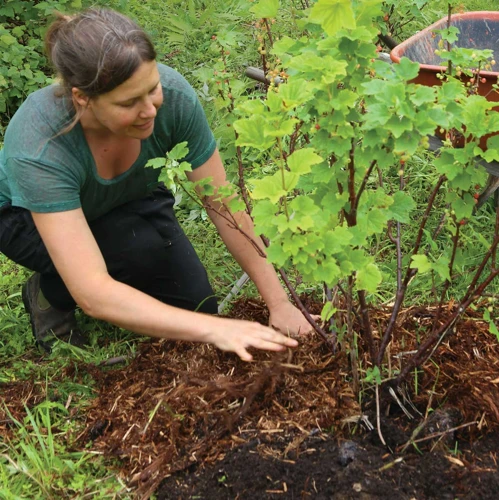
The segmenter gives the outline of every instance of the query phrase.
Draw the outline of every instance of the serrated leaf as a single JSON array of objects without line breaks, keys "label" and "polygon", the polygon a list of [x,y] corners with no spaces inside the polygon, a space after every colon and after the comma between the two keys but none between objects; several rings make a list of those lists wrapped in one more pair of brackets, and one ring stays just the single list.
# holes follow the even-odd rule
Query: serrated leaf
[{"label": "serrated leaf", "polygon": [[463,115],[464,121],[466,124],[466,135],[472,134],[476,137],[480,137],[489,132],[488,125],[486,118],[487,111],[493,107],[493,103],[489,102],[483,96],[473,95],[466,100]]},{"label": "serrated leaf", "polygon": [[410,194],[402,191],[397,191],[393,196],[394,203],[390,207],[390,211],[394,220],[403,223],[408,223],[411,221],[410,217],[410,213],[416,208],[416,204]]},{"label": "serrated leaf", "polygon": [[287,163],[290,170],[295,173],[300,174],[306,174],[310,172],[312,166],[321,163],[323,160],[319,155],[314,152],[313,148],[305,148],[294,151],[287,159]]},{"label": "serrated leaf", "polygon": [[261,0],[254,5],[254,6],[250,8],[250,11],[254,13],[258,18],[276,18],[279,8],[279,0]]},{"label": "serrated leaf", "polygon": [[147,162],[146,167],[151,167],[155,169],[165,167],[166,162],[166,158],[162,157],[157,158],[151,159]]},{"label": "serrated leaf", "polygon": [[412,131],[413,125],[412,121],[408,118],[403,116],[399,117],[394,115],[387,121],[386,125],[392,133],[395,138],[400,138],[404,132]]},{"label": "serrated leaf", "polygon": [[287,109],[292,109],[307,102],[312,96],[312,92],[309,83],[301,79],[295,79],[291,78],[288,84],[279,85],[279,95],[282,99],[283,106]]},{"label": "serrated leaf", "polygon": [[278,267],[284,267],[287,261],[288,257],[286,253],[283,250],[280,244],[276,243],[272,243],[267,249],[267,258]]},{"label": "serrated leaf", "polygon": [[5,34],[1,36],[0,37],[0,41],[4,43],[5,45],[9,46],[15,43],[16,43],[16,38],[9,34]]},{"label": "serrated leaf", "polygon": [[417,77],[419,72],[419,64],[410,60],[406,57],[402,57],[399,63],[394,65],[395,71],[398,76],[402,79],[407,81],[413,79]]},{"label": "serrated leaf", "polygon": [[418,269],[419,273],[425,273],[431,270],[432,269],[432,265],[425,254],[419,254],[417,255],[413,255],[411,259],[411,266],[409,267]]},{"label": "serrated leaf", "polygon": [[449,268],[450,261],[448,257],[442,255],[437,261],[433,263],[432,267],[443,280],[451,281],[449,280],[451,280]]},{"label": "serrated leaf", "polygon": [[341,270],[334,259],[328,259],[327,261],[322,263],[318,268],[314,274],[315,279],[319,282],[323,282],[328,284],[329,286],[333,286],[341,275]]},{"label": "serrated leaf", "polygon": [[240,146],[249,146],[262,151],[266,150],[274,144],[274,139],[265,135],[264,131],[267,123],[265,118],[261,115],[253,115],[252,117],[235,121],[233,125],[238,134],[238,138],[236,144]]},{"label": "serrated leaf", "polygon": [[267,219],[272,220],[276,216],[277,208],[275,204],[268,200],[262,200],[256,203],[255,203],[253,207],[252,214],[255,218],[264,220]]},{"label": "serrated leaf", "polygon": [[326,254],[336,254],[345,250],[345,247],[348,247],[350,242],[354,238],[349,228],[344,226],[336,226],[333,230],[326,233],[324,237],[324,250]]},{"label": "serrated leaf", "polygon": [[409,96],[410,100],[412,101],[414,105],[418,107],[425,103],[435,102],[436,93],[435,88],[421,85],[418,85],[414,93]]},{"label": "serrated leaf", "polygon": [[356,27],[356,23],[351,0],[318,0],[312,8],[309,17],[309,21],[321,25],[327,34],[331,36],[337,33],[340,29],[347,28],[352,29]]},{"label": "serrated leaf", "polygon": [[303,196],[298,196],[294,199],[288,204],[289,208],[294,211],[310,215],[313,215],[320,211],[320,209],[314,202],[310,197],[301,195]]},{"label": "serrated leaf", "polygon": [[273,51],[277,56],[281,56],[289,52],[292,48],[292,47],[296,45],[296,40],[288,36],[284,36],[274,43]]},{"label": "serrated leaf", "polygon": [[[499,161],[499,135],[491,136],[487,141],[487,150],[484,152],[480,152],[482,157],[488,162]],[[1,81],[0,84],[1,86]]]},{"label": "serrated leaf", "polygon": [[357,275],[356,286],[358,290],[365,290],[370,293],[374,293],[382,280],[382,275],[375,263],[369,263],[364,267],[358,270]]},{"label": "serrated leaf", "polygon": [[414,154],[419,146],[420,136],[421,135],[413,132],[404,133],[404,134],[395,140],[395,144],[394,151],[402,152],[410,156]]},{"label": "serrated leaf", "polygon": [[187,141],[183,142],[175,145],[167,154],[168,158],[171,160],[175,160],[177,161],[182,159],[186,157],[189,151],[189,149],[187,145]]},{"label": "serrated leaf", "polygon": [[285,196],[288,192],[282,187],[281,173],[277,172],[276,174],[260,179],[250,180],[254,187],[251,191],[251,197],[257,200],[262,199],[268,199],[275,204],[279,201],[281,197]]}]

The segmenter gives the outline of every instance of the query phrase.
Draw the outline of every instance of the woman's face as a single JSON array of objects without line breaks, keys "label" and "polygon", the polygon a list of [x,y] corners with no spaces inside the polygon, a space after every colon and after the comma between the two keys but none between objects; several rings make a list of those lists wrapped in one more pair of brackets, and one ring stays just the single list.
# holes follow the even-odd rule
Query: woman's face
[{"label": "woman's face", "polygon": [[155,61],[143,62],[132,76],[123,83],[111,91],[94,98],[86,100],[86,110],[81,120],[82,125],[84,129],[91,129],[98,132],[110,132],[116,136],[130,137],[140,139],[145,139],[153,133],[154,123],[158,108],[163,104],[163,96],[158,69]]}]

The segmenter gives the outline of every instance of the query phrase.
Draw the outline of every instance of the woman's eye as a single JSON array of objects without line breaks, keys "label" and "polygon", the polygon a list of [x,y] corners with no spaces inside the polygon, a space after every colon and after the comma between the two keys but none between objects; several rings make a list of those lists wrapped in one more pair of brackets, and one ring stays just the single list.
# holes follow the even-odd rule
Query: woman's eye
[{"label": "woman's eye", "polygon": [[127,108],[131,107],[136,103],[134,102],[130,102],[126,103],[121,103],[120,106],[123,107]]}]

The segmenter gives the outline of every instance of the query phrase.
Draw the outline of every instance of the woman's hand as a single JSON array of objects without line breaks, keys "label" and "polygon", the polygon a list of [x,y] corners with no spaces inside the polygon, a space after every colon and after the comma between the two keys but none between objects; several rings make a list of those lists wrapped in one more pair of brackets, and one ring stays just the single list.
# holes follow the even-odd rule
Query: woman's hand
[{"label": "woman's hand", "polygon": [[281,351],[288,347],[296,347],[299,343],[294,339],[290,338],[260,323],[240,320],[220,319],[213,326],[208,338],[208,341],[212,343],[221,350],[235,352],[243,361],[251,361],[253,358],[247,349],[252,347],[263,350],[276,351]]},{"label": "woman's hand", "polygon": [[[269,307],[270,315],[269,325],[282,333],[290,335],[302,335],[311,333],[313,328],[304,316],[300,310],[295,307],[292,303],[287,300],[274,305],[270,309]],[[316,321],[320,320],[320,316],[312,315],[312,318]]]}]

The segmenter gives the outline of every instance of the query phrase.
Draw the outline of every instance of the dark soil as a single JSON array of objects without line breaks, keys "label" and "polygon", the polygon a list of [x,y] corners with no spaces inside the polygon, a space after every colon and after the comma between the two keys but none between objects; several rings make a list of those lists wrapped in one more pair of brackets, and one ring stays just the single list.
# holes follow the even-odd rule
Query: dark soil
[{"label": "dark soil", "polygon": [[[410,499],[453,498],[495,499],[499,497],[497,454],[499,450],[499,343],[488,331],[487,324],[472,316],[460,322],[457,329],[396,398],[383,391],[381,395],[380,429],[386,445],[382,444],[378,431],[375,397],[368,385],[363,385],[362,408],[352,391],[346,354],[333,355],[324,342],[314,336],[302,339],[299,349],[280,354],[255,353],[256,362],[244,363],[235,356],[206,345],[166,341],[142,343],[135,358],[126,365],[100,366],[79,363],[68,368],[60,377],[78,382],[92,380],[98,395],[86,413],[86,430],[75,440],[78,450],[90,446],[119,464],[120,474],[140,499],[156,493],[157,499],[368,498]],[[431,308],[415,308],[404,311],[398,324],[397,341],[390,346],[388,369],[395,373],[417,344],[415,331],[422,331],[435,313]],[[1,386],[5,404],[15,418],[22,419],[26,409],[44,400],[43,384],[35,381],[17,381]],[[239,302],[233,316],[267,322],[265,307],[257,301]],[[0,435],[10,433],[9,418],[0,410]],[[372,319],[377,325],[387,320],[387,312],[377,311]],[[369,364],[361,357],[361,367]]]},{"label": "dark soil", "polygon": [[[480,441],[472,448],[459,449],[459,458],[449,451],[426,452],[421,455],[414,453],[392,455],[378,445],[373,444],[368,436],[339,442],[332,436],[320,437],[310,436],[304,439],[298,448],[284,458],[283,451],[289,443],[286,435],[278,439],[265,437],[253,440],[229,452],[223,460],[207,468],[176,475],[163,482],[158,492],[158,499],[241,499],[278,498],[301,499],[307,498],[328,499],[367,499],[378,498],[400,500],[439,498],[452,500],[456,498],[497,499],[499,492],[499,475],[496,462],[496,456],[499,445],[499,434],[488,435],[485,442]],[[276,456],[271,458],[269,449]]]}]

